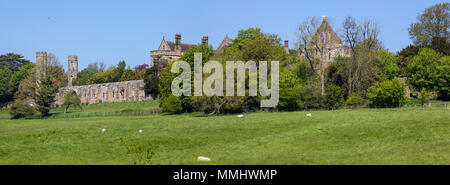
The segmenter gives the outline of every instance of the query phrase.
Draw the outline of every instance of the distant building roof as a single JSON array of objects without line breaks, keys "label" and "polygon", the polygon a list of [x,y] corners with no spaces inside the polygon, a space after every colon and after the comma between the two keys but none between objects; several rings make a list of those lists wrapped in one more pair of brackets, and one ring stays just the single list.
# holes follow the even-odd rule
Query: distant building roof
[{"label": "distant building roof", "polygon": [[233,43],[233,39],[228,37],[228,33],[216,50],[217,53],[222,53],[225,48],[230,47]]}]

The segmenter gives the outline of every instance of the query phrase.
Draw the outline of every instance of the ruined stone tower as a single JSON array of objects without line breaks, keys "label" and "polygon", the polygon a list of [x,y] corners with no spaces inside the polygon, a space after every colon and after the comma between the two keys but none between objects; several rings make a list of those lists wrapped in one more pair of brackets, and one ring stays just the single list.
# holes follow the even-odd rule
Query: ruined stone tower
[{"label": "ruined stone tower", "polygon": [[78,68],[78,57],[76,56],[68,56],[68,86],[72,86],[73,81],[77,78]]},{"label": "ruined stone tower", "polygon": [[40,83],[41,76],[45,74],[46,70],[47,62],[47,53],[45,52],[36,52],[36,75],[37,83]]}]

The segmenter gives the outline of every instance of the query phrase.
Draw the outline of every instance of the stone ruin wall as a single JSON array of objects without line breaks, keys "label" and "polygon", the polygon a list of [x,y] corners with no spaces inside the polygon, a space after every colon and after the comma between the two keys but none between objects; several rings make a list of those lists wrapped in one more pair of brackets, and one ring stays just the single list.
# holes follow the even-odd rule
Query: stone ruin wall
[{"label": "stone ruin wall", "polygon": [[129,81],[109,83],[98,84],[79,86],[75,86],[60,88],[55,98],[55,104],[60,105],[63,103],[65,94],[72,90],[76,92],[80,98],[81,102],[91,104],[95,103],[110,102],[117,102],[138,101],[151,100],[155,99],[150,95],[146,95],[143,89],[144,85],[144,80],[134,80],[133,81]]}]

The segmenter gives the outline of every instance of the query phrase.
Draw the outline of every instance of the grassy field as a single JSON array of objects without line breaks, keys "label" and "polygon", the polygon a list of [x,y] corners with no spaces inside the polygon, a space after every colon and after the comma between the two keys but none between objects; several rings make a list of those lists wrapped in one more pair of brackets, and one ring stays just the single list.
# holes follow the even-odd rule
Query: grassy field
[{"label": "grassy field", "polygon": [[[80,117],[43,119],[7,120],[4,110],[0,112],[0,164],[131,164],[134,158],[133,154],[128,154],[125,148],[120,142],[119,138],[123,138],[130,143],[145,143],[149,141],[153,142],[155,155],[153,159],[154,164],[450,164],[450,110],[442,108],[355,109],[348,109],[333,111],[271,112],[260,112],[245,114],[245,118],[239,119],[232,115],[212,117],[199,113],[176,115],[153,114],[145,115],[124,115],[116,112],[127,109],[138,109],[144,111],[157,109],[157,102],[123,103],[90,105],[81,113]],[[198,156],[210,157],[213,162],[201,163],[196,161]],[[113,112],[112,116],[92,116],[91,112]],[[61,108],[53,111],[54,115],[61,115]],[[308,113],[313,113],[311,118],[304,117]],[[74,108],[70,114],[78,114]],[[106,133],[101,133],[102,128],[106,128]],[[144,133],[137,133],[140,128]]]}]

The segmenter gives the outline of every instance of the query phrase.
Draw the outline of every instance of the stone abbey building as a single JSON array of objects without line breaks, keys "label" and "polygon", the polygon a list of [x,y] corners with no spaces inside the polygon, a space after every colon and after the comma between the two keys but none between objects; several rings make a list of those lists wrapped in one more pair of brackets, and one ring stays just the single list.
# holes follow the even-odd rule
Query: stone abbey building
[{"label": "stone abbey building", "polygon": [[[150,100],[155,99],[150,95],[146,95],[143,89],[144,85],[144,80],[139,80],[98,84],[78,86],[72,86],[72,82],[77,78],[78,68],[78,56],[68,56],[68,86],[60,89],[56,96],[55,104],[60,105],[63,103],[64,95],[68,92],[73,90],[80,96],[81,102],[90,104],[94,103],[111,102],[137,101]],[[350,56],[349,48],[343,45],[341,39],[331,27],[325,18],[314,36],[320,40],[325,47],[323,55],[318,57],[323,57],[325,68],[338,56]],[[151,66],[156,66],[160,69],[164,68],[168,62],[179,59],[193,44],[190,44],[181,42],[181,34],[175,34],[175,41],[169,41],[163,38],[157,50],[150,51],[151,61]],[[43,52],[36,52],[37,75],[38,81],[41,73],[45,71],[47,53]],[[233,39],[226,36],[216,50],[215,53],[222,53],[224,49],[232,45]],[[304,56],[307,48],[312,46],[299,45],[298,55]],[[287,39],[284,43],[284,48],[287,53],[293,54],[288,47]],[[201,39],[202,44],[208,44],[208,36],[204,35]]]}]

